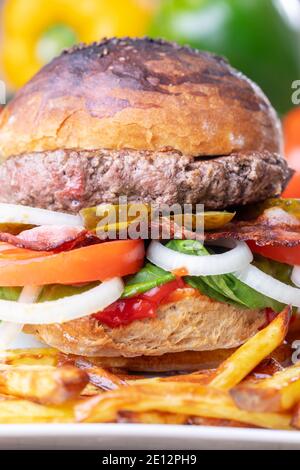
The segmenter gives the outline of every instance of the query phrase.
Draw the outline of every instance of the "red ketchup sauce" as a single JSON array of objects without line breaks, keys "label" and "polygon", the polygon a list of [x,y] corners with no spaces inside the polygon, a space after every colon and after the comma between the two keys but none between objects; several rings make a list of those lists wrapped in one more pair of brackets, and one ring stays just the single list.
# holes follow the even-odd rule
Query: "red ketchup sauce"
[{"label": "red ketchup sauce", "polygon": [[122,299],[115,302],[102,311],[93,315],[94,318],[112,328],[128,325],[135,320],[138,320],[146,318],[153,318],[156,316],[156,312],[159,306],[166,302],[171,293],[178,289],[182,289],[188,287],[180,277],[163,285],[152,289],[149,291],[134,297],[126,299]]}]

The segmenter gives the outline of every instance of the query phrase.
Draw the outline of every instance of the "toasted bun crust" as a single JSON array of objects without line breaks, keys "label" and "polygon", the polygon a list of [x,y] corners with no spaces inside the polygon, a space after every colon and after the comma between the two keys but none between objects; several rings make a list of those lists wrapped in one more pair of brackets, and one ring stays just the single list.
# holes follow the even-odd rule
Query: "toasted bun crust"
[{"label": "toasted bun crust", "polygon": [[[199,351],[184,351],[176,353],[168,353],[157,356],[144,356],[126,357],[122,356],[114,357],[107,357],[103,356],[99,357],[89,357],[89,362],[97,366],[105,368],[110,368],[125,369],[129,371],[140,372],[154,372],[177,371],[189,371],[213,369],[217,367],[233,353],[237,348],[230,348],[228,349],[223,349]],[[65,358],[69,358],[68,354]]]},{"label": "toasted bun crust", "polygon": [[78,46],[64,53],[47,65],[26,85],[16,95],[0,115],[0,152],[2,159],[26,152],[69,148],[86,149],[122,149],[127,148],[153,151],[173,149],[192,156],[226,155],[243,151],[262,151],[281,152],[281,138],[280,125],[275,112],[267,99],[258,87],[240,73],[235,70],[222,58],[159,40],[126,38],[105,40],[88,46]]},{"label": "toasted bun crust", "polygon": [[164,305],[157,310],[157,318],[135,321],[126,326],[112,329],[98,322],[92,317],[87,317],[62,324],[56,324],[36,327],[34,331],[42,341],[64,352],[88,356],[118,356],[133,357],[142,355],[149,356],[161,355],[167,353],[175,353],[183,351],[201,351],[236,347],[258,331],[265,322],[265,316],[259,311],[255,310],[239,309],[229,305],[213,301],[205,296],[200,295],[194,296],[189,296],[175,302]]},{"label": "toasted bun crust", "polygon": [[[184,351],[177,353],[168,353],[157,356],[138,356],[129,358],[124,356],[112,357],[90,357],[88,361],[96,366],[107,368],[119,368],[137,372],[154,372],[177,371],[191,371],[216,368],[234,352],[237,348],[230,348],[228,349],[220,349],[200,351]],[[288,343],[284,343],[272,352],[272,358],[284,366],[289,362],[293,351],[291,347]],[[64,360],[62,356],[60,360],[62,364]],[[66,356],[66,360],[69,361],[69,356]],[[79,356],[79,361],[81,361],[81,356]]]}]

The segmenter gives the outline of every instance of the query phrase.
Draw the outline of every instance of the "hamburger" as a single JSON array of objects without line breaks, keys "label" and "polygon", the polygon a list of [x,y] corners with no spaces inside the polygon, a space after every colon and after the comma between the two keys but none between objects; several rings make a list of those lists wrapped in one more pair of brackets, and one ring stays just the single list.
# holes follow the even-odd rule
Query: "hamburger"
[{"label": "hamburger", "polygon": [[[298,202],[278,198],[292,175],[283,156],[281,126],[275,111],[259,87],[229,65],[224,58],[165,41],[146,38],[113,38],[89,45],[78,45],[66,51],[43,68],[15,96],[0,114],[0,238],[1,242],[0,297],[0,341],[6,346],[21,328],[65,353],[102,357],[105,364],[152,370],[198,367],[207,363],[207,352],[228,350],[241,344],[258,331],[287,304],[300,308],[299,273],[293,266],[299,264],[300,223]],[[110,239],[105,231],[98,230],[99,208],[120,207],[120,199],[125,197],[128,207],[137,204],[160,206],[189,205],[193,217],[196,205],[203,205],[204,232],[199,234],[191,224],[178,228],[173,218],[158,217],[160,231],[156,241],[120,236],[120,223],[116,220],[116,239]],[[165,222],[170,230],[167,238],[164,231]]]}]

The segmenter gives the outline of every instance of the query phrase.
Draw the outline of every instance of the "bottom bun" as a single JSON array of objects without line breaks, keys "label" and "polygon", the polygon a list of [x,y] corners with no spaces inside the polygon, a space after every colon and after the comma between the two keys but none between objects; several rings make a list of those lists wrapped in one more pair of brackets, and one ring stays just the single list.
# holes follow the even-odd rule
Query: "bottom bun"
[{"label": "bottom bun", "polygon": [[227,349],[219,349],[208,351],[186,351],[175,353],[168,353],[158,356],[139,356],[130,358],[126,357],[91,357],[87,360],[95,366],[103,368],[108,368],[114,370],[122,370],[130,372],[148,373],[181,372],[189,372],[202,370],[215,369],[233,353],[238,348],[231,348]]},{"label": "bottom bun", "polygon": [[[139,356],[130,358],[126,357],[89,357],[88,362],[97,367],[114,369],[116,373],[120,369],[129,372],[145,372],[152,373],[175,372],[187,372],[203,370],[215,369],[237,350],[237,348],[230,348],[228,349],[220,349],[201,351],[186,351],[175,353],[168,353],[158,356]],[[271,358],[265,360],[272,365],[276,361],[284,367],[290,366],[290,361],[293,351],[288,343],[284,343],[272,352]],[[79,356],[79,361],[82,359]],[[68,355],[66,359],[68,362]],[[63,364],[63,357],[61,359]]]},{"label": "bottom bun", "polygon": [[91,316],[61,324],[41,325],[28,327],[25,331],[36,334],[39,339],[65,353],[88,356],[97,356],[114,357],[157,356],[169,353],[176,353],[184,351],[201,351],[232,348],[236,347],[253,335],[265,324],[265,316],[262,311],[237,308],[227,304],[216,302],[203,295],[183,296],[180,300],[163,305],[158,309],[156,318],[137,320],[124,327],[111,328],[101,323]]}]

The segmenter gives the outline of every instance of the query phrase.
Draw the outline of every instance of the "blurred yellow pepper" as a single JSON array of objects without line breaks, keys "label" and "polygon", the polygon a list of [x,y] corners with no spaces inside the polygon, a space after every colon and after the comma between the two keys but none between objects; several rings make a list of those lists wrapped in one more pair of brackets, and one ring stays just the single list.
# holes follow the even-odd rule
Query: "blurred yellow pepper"
[{"label": "blurred yellow pepper", "polygon": [[155,0],[84,0],[80,1],[70,0],[5,0],[2,15],[2,42],[1,46],[2,68],[5,77],[12,88],[21,87],[43,65],[61,52],[61,50],[78,42],[90,42],[98,40],[105,36],[139,36],[145,33],[155,5]]}]

